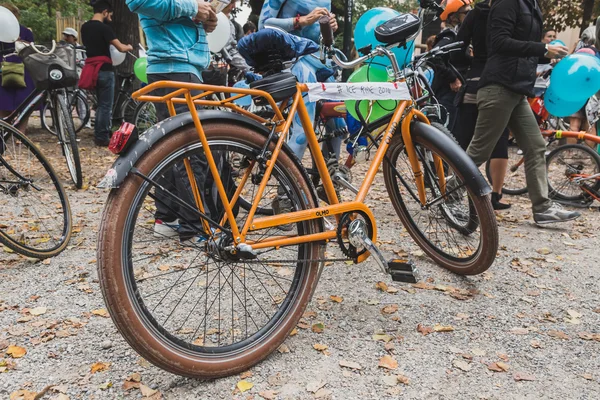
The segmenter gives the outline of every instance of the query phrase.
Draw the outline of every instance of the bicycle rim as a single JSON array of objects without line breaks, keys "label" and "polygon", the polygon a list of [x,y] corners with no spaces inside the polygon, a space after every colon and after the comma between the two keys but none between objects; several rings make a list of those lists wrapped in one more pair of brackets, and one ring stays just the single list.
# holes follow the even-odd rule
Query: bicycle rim
[{"label": "bicycle rim", "polygon": [[0,122],[0,241],[9,248],[26,256],[37,258],[47,258],[60,253],[67,245],[71,235],[71,212],[67,196],[55,172],[47,160],[27,138],[15,129]]},{"label": "bicycle rim", "polygon": [[156,113],[156,107],[154,103],[148,102],[142,102],[136,107],[133,119],[133,123],[137,128],[140,133],[144,132],[148,129],[156,124],[158,120]]},{"label": "bicycle rim", "polygon": [[[405,227],[420,247],[440,265],[456,273],[469,275],[483,272],[493,263],[498,242],[496,223],[492,208],[487,196],[478,196],[463,183],[464,179],[453,163],[443,152],[419,137],[413,138],[419,163],[424,174],[425,182],[427,206],[423,207],[419,201],[415,177],[402,142],[397,139],[388,152],[389,157],[384,166],[384,172],[387,189],[393,204]],[[446,196],[442,194],[433,162],[434,153],[442,159],[447,180]]]},{"label": "bicycle rim", "polygon": [[[291,319],[299,318],[304,307],[306,291],[316,277],[316,262],[306,261],[315,258],[318,245],[314,243],[259,251],[256,260],[251,261],[224,259],[211,252],[215,244],[210,237],[207,242],[180,242],[192,227],[197,235],[204,235],[203,228],[189,219],[180,211],[177,215],[180,223],[187,221],[185,229],[181,226],[177,232],[155,236],[154,223],[161,201],[167,196],[145,181],[137,187],[128,208],[117,207],[123,214],[103,217],[105,221],[123,216],[122,240],[113,238],[122,244],[119,256],[128,299],[140,321],[139,329],[146,331],[169,349],[169,361],[156,359],[156,351],[132,342],[130,334],[120,327],[128,341],[140,352],[161,367],[176,373],[195,376],[222,375],[224,366],[218,364],[219,360],[248,357],[256,363],[274,349],[259,351],[252,350],[270,340]],[[189,195],[182,195],[187,177],[182,175],[181,162],[186,157],[197,167],[203,153],[195,131],[188,131],[189,137],[196,142],[179,149],[156,163],[147,174],[150,179],[161,182],[175,182],[175,191],[189,202]],[[294,210],[308,207],[289,169],[278,161],[273,176],[278,185],[269,187],[260,203],[270,203],[277,194],[278,187],[282,187]],[[242,169],[252,168],[253,173],[260,173],[257,164],[252,161],[259,149],[255,143],[222,138],[209,138],[211,150],[228,161],[236,154],[249,160]],[[251,234],[246,238],[249,243],[271,235],[283,236],[300,235],[314,232],[314,221],[294,224],[291,231],[283,231],[273,228]],[[192,370],[180,371],[173,364],[180,353],[188,359],[197,357],[200,364],[212,359],[210,371],[195,374]],[[256,185],[249,179],[242,190],[248,194],[255,193]],[[248,213],[240,207],[236,219],[242,224]],[[108,283],[100,279],[107,298]],[[234,180],[235,186],[242,183],[238,175]],[[204,129],[210,137],[210,127],[207,123]],[[225,183],[227,192],[233,183]],[[121,186],[127,191],[130,185],[125,184]],[[114,304],[124,304],[123,299]],[[168,139],[177,140],[177,136]]]}]

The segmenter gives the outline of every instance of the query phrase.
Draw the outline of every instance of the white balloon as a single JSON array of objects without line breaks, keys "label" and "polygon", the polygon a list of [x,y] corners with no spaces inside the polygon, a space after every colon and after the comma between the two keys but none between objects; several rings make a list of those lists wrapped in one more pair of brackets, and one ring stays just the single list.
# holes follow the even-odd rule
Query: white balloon
[{"label": "white balloon", "polygon": [[117,66],[123,63],[126,57],[126,53],[122,53],[117,50],[115,46],[111,45],[110,46],[110,53],[112,61],[113,66]]},{"label": "white balloon", "polygon": [[17,19],[14,14],[4,7],[0,7],[0,42],[10,43],[14,42],[19,38],[20,34],[20,28],[19,23]]},{"label": "white balloon", "polygon": [[220,52],[228,43],[231,37],[230,23],[228,17],[222,13],[217,14],[218,19],[218,23],[215,30],[212,32],[207,34],[207,39],[209,48],[211,52],[216,53]]}]

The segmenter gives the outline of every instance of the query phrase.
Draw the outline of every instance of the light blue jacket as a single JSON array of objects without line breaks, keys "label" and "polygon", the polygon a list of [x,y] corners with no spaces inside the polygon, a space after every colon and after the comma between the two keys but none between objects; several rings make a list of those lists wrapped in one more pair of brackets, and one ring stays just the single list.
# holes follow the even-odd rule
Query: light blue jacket
[{"label": "light blue jacket", "polygon": [[198,9],[197,0],[126,0],[126,4],[131,11],[139,15],[142,28],[145,34],[148,47],[148,62],[147,73],[193,73],[201,79],[201,71],[208,67],[210,60],[210,54],[205,31],[201,23],[197,24],[191,20],[197,15]]}]

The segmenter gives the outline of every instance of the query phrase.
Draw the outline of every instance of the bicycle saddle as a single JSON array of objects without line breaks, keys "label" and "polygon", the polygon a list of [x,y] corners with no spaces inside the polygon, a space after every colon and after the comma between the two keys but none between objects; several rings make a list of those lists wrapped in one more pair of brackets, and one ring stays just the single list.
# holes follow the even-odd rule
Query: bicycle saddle
[{"label": "bicycle saddle", "polygon": [[266,28],[241,39],[238,44],[238,51],[244,58],[248,64],[253,67],[258,72],[279,72],[284,69],[283,63],[293,60],[302,56],[310,54],[319,50],[319,46],[312,40],[296,36],[275,28]]}]

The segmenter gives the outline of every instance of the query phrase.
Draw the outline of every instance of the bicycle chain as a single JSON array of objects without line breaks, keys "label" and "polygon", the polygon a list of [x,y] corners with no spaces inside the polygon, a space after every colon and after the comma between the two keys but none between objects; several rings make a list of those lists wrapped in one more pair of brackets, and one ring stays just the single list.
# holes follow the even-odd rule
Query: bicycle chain
[{"label": "bicycle chain", "polygon": [[262,263],[260,264],[279,263],[287,263],[310,262],[330,262],[355,261],[350,258],[319,258],[315,259],[301,259],[279,260],[271,260],[267,261],[263,260],[264,261],[256,260],[239,260],[241,262],[249,264],[257,264]]}]

